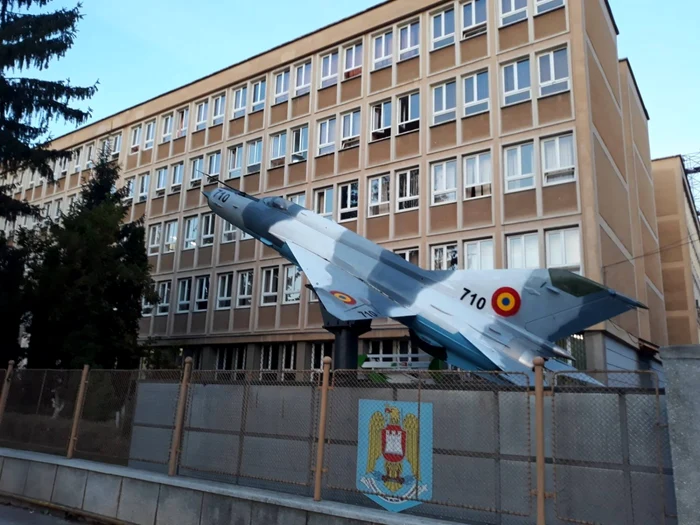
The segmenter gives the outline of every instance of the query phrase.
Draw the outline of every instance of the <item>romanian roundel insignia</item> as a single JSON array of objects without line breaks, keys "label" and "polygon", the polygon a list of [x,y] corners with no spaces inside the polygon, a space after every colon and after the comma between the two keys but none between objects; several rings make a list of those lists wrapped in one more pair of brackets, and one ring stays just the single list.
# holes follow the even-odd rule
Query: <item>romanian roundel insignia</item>
[{"label": "romanian roundel insignia", "polygon": [[492,309],[498,314],[504,317],[509,317],[517,314],[521,306],[521,298],[518,292],[512,288],[508,287],[502,287],[495,291],[492,297]]},{"label": "romanian roundel insignia", "polygon": [[343,292],[337,291],[331,291],[330,293],[337,299],[346,304],[351,305],[355,305],[357,302],[354,298],[347,294]]}]

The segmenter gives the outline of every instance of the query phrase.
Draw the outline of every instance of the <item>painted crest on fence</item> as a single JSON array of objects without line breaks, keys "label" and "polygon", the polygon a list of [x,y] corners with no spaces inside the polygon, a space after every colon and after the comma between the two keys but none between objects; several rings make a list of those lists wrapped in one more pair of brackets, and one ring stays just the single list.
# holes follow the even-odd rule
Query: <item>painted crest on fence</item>
[{"label": "painted crest on fence", "polygon": [[400,402],[373,400],[359,400],[359,409],[357,474],[356,479],[357,488],[382,507],[393,512],[400,512],[416,506],[432,498],[433,403]]}]

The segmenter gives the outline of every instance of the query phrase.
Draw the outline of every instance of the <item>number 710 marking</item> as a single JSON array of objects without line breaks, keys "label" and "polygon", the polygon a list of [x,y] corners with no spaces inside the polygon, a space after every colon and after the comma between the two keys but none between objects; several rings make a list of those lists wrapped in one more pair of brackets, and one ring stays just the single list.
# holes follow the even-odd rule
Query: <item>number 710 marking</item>
[{"label": "number 710 marking", "polygon": [[477,293],[472,293],[472,291],[464,287],[464,293],[459,300],[464,301],[469,301],[470,306],[475,306],[477,309],[482,310],[486,307],[486,298],[482,297],[479,297]]}]

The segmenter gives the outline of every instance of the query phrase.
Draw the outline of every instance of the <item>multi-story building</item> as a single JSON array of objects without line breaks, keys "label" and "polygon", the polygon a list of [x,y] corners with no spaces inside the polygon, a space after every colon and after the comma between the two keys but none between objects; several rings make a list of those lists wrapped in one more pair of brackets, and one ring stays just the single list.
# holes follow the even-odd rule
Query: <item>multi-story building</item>
[{"label": "multi-story building", "polygon": [[[74,150],[73,161],[57,167],[56,184],[47,184],[27,176],[17,197],[30,199],[55,215],[74,198],[97,150],[107,144],[122,166],[124,182],[129,188],[133,219],[146,216],[148,253],[162,303],[144,306],[142,336],[156,337],[161,344],[194,351],[201,366],[283,369],[317,367],[332,338],[323,328],[320,311],[296,270],[270,250],[211,215],[201,194],[209,174],[249,193],[284,195],[429,269],[466,269],[563,267],[605,283],[649,305],[650,311],[631,312],[576,337],[580,367],[635,368],[667,340],[646,111],[629,63],[617,57],[617,28],[607,0],[479,0],[457,1],[394,0],[382,4],[57,139],[54,146]],[[379,321],[365,338],[367,352],[399,354],[409,352],[406,331],[398,324]]]},{"label": "multi-story building", "polygon": [[661,258],[669,344],[700,344],[700,224],[684,161],[680,156],[653,160],[653,167],[656,213],[661,244]]}]

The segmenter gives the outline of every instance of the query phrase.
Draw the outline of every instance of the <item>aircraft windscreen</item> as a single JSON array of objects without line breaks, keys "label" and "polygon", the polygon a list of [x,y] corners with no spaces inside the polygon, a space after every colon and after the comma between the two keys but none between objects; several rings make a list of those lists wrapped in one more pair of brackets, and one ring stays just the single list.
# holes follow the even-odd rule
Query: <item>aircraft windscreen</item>
[{"label": "aircraft windscreen", "polygon": [[549,274],[553,286],[567,293],[576,297],[583,297],[604,291],[605,287],[591,280],[566,270],[556,269],[550,269]]},{"label": "aircraft windscreen", "polygon": [[263,199],[263,203],[269,207],[278,209],[284,211],[288,210],[292,203],[281,197],[268,197]]}]

